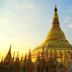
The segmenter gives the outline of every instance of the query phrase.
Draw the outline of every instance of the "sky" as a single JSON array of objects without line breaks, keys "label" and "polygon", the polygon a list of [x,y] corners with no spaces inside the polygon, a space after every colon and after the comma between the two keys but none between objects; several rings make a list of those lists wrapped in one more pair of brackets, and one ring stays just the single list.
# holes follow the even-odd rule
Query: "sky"
[{"label": "sky", "polygon": [[42,43],[43,39],[44,40],[48,33],[51,27],[54,13],[54,10],[55,4],[57,5],[59,18],[60,24],[61,27],[66,36],[67,40],[72,44],[72,0],[0,0],[0,57],[5,56],[9,49],[10,43],[12,46],[12,55],[15,52],[20,54],[18,55],[21,55],[27,53],[29,50],[30,49],[32,50],[37,46]]}]

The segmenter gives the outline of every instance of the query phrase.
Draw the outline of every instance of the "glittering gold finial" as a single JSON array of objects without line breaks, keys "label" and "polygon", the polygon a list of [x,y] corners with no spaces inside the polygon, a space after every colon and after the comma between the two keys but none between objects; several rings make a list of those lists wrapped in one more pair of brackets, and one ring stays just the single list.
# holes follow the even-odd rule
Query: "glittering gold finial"
[{"label": "glittering gold finial", "polygon": [[53,10],[57,11],[57,6],[55,4],[55,9]]}]

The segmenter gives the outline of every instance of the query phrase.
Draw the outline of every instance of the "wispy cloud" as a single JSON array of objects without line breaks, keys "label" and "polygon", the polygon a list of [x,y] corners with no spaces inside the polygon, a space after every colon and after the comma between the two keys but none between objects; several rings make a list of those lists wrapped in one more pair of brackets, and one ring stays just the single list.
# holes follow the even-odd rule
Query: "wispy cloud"
[{"label": "wispy cloud", "polygon": [[72,25],[69,25],[70,28],[72,28]]},{"label": "wispy cloud", "polygon": [[64,23],[66,23],[67,24],[71,19],[70,15],[69,17],[66,17],[63,22]]}]

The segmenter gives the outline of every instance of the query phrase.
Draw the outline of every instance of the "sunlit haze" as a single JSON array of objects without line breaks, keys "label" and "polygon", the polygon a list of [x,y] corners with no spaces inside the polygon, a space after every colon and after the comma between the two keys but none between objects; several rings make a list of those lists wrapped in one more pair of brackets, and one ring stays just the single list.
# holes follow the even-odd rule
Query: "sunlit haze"
[{"label": "sunlit haze", "polygon": [[[0,56],[6,56],[4,55],[8,52],[10,44],[12,45],[12,55],[15,52],[19,52],[19,56],[20,55],[27,53],[29,50],[30,49],[32,50],[42,42],[45,38],[51,27],[52,22],[53,18],[54,10],[53,12],[55,5],[55,1],[53,0],[0,0]],[[60,24],[62,29],[66,36],[66,37],[71,44],[72,44],[72,0],[58,0],[57,3],[58,12]]]}]

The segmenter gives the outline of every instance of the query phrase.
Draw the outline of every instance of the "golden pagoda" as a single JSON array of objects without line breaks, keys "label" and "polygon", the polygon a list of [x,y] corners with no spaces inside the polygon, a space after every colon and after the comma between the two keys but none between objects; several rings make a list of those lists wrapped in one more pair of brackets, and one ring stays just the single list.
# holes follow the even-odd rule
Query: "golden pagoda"
[{"label": "golden pagoda", "polygon": [[[61,61],[62,59],[62,62],[65,62],[65,59],[67,62],[67,57],[68,59],[70,55],[68,54],[72,53],[72,46],[67,40],[65,36],[63,31],[61,30],[59,20],[57,11],[57,7],[55,6],[54,12],[54,16],[51,30],[49,32],[44,42],[33,50],[32,54],[33,58],[37,57],[37,54],[42,52],[43,50],[45,54],[48,53],[48,58],[46,55],[46,59],[50,60],[48,59],[53,58],[54,60],[55,55],[57,58],[58,59]],[[56,55],[56,54],[57,54],[58,55]],[[69,55],[69,56],[68,57],[68,55]],[[61,59],[59,59],[59,58],[60,58]]]}]

